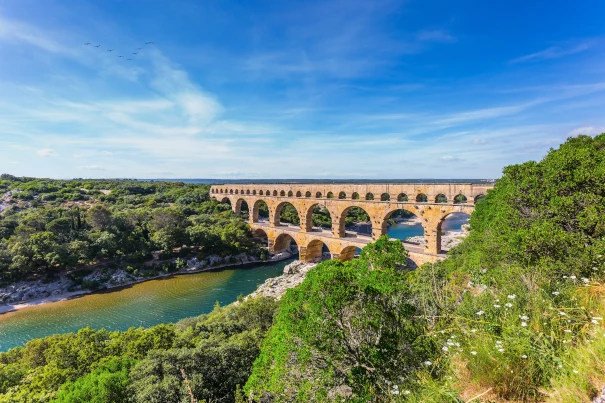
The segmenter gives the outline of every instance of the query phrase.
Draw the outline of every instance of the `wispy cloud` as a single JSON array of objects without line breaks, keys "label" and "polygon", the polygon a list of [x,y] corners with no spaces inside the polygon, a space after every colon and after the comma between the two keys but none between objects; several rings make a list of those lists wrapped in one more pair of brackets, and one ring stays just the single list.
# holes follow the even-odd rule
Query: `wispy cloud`
[{"label": "wispy cloud", "polygon": [[58,156],[58,154],[53,150],[49,148],[44,148],[36,151],[36,154],[41,157],[49,157]]},{"label": "wispy cloud", "polygon": [[574,136],[581,135],[581,134],[590,136],[594,136],[600,134],[605,133],[605,126],[588,126],[584,127],[580,127],[569,132],[569,135]]},{"label": "wispy cloud", "polygon": [[456,40],[458,39],[445,30],[441,29],[435,30],[423,30],[418,33],[417,37],[419,41],[434,42],[449,43],[458,41]]},{"label": "wispy cloud", "polygon": [[594,45],[594,41],[587,41],[571,46],[564,47],[560,46],[554,46],[538,52],[527,55],[511,60],[510,63],[519,63],[533,61],[537,61],[551,59],[555,59],[564,57],[583,52],[589,49]]}]

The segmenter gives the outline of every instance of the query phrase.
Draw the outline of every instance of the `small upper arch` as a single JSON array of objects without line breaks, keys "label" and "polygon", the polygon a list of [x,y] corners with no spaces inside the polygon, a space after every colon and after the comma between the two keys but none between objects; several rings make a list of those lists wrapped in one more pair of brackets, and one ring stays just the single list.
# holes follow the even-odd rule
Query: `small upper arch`
[{"label": "small upper arch", "polygon": [[422,193],[421,193],[416,196],[416,202],[428,202],[428,198],[426,194]]},{"label": "small upper arch", "polygon": [[447,203],[448,201],[448,197],[443,194],[438,194],[435,198],[435,203]]},{"label": "small upper arch", "polygon": [[365,197],[365,200],[374,200],[374,196],[373,193],[367,193]]},{"label": "small upper arch", "polygon": [[459,194],[454,197],[454,203],[457,204],[463,204],[467,203],[467,198],[466,196],[462,194]]},{"label": "small upper arch", "polygon": [[408,196],[406,194],[402,193],[400,193],[397,197],[397,201],[400,202],[407,202],[408,200]]},{"label": "small upper arch", "polygon": [[252,195],[256,195],[257,194],[256,190],[253,190],[252,193]]},{"label": "small upper arch", "polygon": [[346,193],[343,191],[342,190],[339,194],[338,198],[341,199],[346,199]]},{"label": "small upper arch", "polygon": [[312,196],[310,191],[308,191],[305,193],[305,197],[310,198]]},{"label": "small upper arch", "polygon": [[281,190],[280,192],[280,196],[284,197],[286,194],[284,190]]},{"label": "small upper arch", "polygon": [[355,200],[359,200],[359,194],[356,192],[355,191],[352,195],[352,199]]},{"label": "small upper arch", "polygon": [[278,194],[277,190],[274,190],[273,192],[273,196],[277,196]]},{"label": "small upper arch", "polygon": [[287,193],[288,197],[292,197],[293,196],[293,192],[292,191],[288,191],[288,195]]},{"label": "small upper arch", "polygon": [[381,196],[381,201],[390,201],[390,194],[388,193],[383,193]]},{"label": "small upper arch", "polygon": [[328,192],[326,196],[328,198],[334,198],[334,196],[333,192]]},{"label": "small upper arch", "polygon": [[474,200],[476,204],[477,203],[481,201],[485,198],[485,195],[484,194],[480,194],[476,196],[475,196]]},{"label": "small upper arch", "polygon": [[296,192],[296,197],[302,197],[302,193],[299,191]]},{"label": "small upper arch", "polygon": [[317,192],[315,196],[316,198],[320,198],[322,197],[322,193],[321,192]]}]

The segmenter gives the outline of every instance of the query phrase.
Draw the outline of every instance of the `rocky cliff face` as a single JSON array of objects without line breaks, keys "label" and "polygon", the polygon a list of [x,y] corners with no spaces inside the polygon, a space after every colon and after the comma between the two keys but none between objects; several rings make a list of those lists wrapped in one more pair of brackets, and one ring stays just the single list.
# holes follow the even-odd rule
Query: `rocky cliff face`
[{"label": "rocky cliff face", "polygon": [[249,297],[266,296],[272,297],[279,299],[283,296],[288,289],[298,286],[304,279],[308,271],[317,265],[316,263],[307,263],[300,261],[296,261],[287,265],[284,269],[284,274],[278,277],[267,279],[264,283],[260,285],[256,291],[249,295]]}]

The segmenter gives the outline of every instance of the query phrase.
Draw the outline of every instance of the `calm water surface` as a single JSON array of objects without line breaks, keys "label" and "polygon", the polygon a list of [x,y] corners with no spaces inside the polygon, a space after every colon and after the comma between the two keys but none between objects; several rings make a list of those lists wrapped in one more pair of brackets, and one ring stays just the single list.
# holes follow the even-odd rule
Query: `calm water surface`
[{"label": "calm water surface", "polygon": [[53,334],[73,332],[88,325],[94,329],[125,330],[132,326],[150,326],[162,323],[173,323],[181,319],[210,312],[217,300],[222,306],[235,301],[240,294],[249,294],[268,278],[280,275],[285,265],[292,261],[288,260],[280,262],[250,265],[243,268],[176,276],[171,278],[149,281],[116,291],[87,295],[75,299],[24,308],[20,310],[0,315],[0,352],[33,339]]}]

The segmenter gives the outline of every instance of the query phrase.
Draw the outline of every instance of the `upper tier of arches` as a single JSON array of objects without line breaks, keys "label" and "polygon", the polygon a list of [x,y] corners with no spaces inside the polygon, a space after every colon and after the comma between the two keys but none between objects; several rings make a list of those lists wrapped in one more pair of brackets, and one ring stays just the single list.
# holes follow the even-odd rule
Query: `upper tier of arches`
[{"label": "upper tier of arches", "polygon": [[245,189],[232,186],[212,186],[210,193],[219,200],[223,199],[221,195],[228,195],[265,196],[282,198],[307,199],[360,200],[387,203],[427,203],[450,204],[474,204],[484,198],[487,190],[492,186],[483,186],[465,185],[465,189],[458,189],[454,186],[452,190],[447,191],[441,186],[435,186],[434,190],[429,186],[407,190],[403,192],[398,189],[394,191],[360,191],[348,189],[341,189],[337,186],[333,186],[333,189],[318,190],[311,187],[307,189],[295,189],[263,187]]}]

